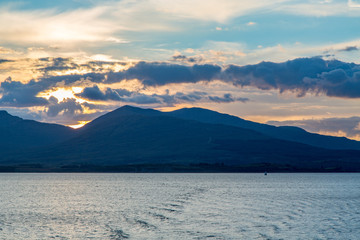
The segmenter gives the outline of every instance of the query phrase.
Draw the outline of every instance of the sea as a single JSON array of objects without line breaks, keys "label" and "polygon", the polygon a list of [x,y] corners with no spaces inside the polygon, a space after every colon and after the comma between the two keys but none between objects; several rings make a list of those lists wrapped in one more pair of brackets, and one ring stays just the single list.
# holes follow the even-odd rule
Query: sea
[{"label": "sea", "polygon": [[287,239],[360,239],[360,173],[267,173],[257,173],[217,174],[209,173],[204,174],[110,173],[1,173],[0,178],[0,239],[118,239]]}]

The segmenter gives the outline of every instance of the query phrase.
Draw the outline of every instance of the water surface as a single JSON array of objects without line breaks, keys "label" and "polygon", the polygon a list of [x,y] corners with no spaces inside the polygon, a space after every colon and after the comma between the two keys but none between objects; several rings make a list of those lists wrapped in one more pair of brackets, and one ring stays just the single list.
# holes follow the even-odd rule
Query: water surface
[{"label": "water surface", "polygon": [[261,174],[85,174],[78,173],[63,174],[0,174],[0,239],[217,239],[358,239],[360,235],[360,174],[269,174],[265,176]]}]

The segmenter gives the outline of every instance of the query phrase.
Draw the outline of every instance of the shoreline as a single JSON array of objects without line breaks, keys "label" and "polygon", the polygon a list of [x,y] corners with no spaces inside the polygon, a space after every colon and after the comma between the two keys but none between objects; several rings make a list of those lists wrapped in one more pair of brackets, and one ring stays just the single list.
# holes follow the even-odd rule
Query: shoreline
[{"label": "shoreline", "polygon": [[107,166],[91,165],[75,165],[53,166],[43,166],[39,164],[7,165],[0,166],[0,173],[262,173],[266,172],[271,173],[355,173],[360,171],[343,169],[339,167],[327,168],[303,168],[286,165],[288,166],[270,164],[266,163],[260,164],[236,166],[228,166],[216,163],[217,164],[211,164],[202,163],[198,164],[136,164]]}]

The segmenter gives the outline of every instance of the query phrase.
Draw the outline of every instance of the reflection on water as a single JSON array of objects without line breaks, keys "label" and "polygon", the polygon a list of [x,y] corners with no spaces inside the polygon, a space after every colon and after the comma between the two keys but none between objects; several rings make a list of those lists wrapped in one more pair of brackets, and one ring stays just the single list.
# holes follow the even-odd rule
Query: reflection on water
[{"label": "reflection on water", "polygon": [[262,174],[83,174],[0,174],[0,239],[175,239],[357,239],[360,235],[360,174],[270,174],[266,176]]}]

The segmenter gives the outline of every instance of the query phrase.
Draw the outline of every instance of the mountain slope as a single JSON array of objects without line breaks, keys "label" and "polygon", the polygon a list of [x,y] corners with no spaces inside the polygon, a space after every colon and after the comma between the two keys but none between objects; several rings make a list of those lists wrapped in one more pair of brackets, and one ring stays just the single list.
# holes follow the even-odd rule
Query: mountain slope
[{"label": "mountain slope", "polygon": [[71,138],[75,135],[75,131],[71,128],[60,125],[55,124],[41,123],[36,121],[30,120],[25,120],[21,118],[13,116],[9,114],[5,111],[0,111],[0,149],[2,153],[14,150],[18,151],[23,149],[50,145],[59,143],[63,141],[67,140]]},{"label": "mountain slope", "polygon": [[78,135],[74,138],[60,145],[45,151],[40,154],[32,154],[33,158],[56,162],[65,160],[69,162],[84,162],[94,164],[119,164],[153,162],[153,163],[172,162],[198,162],[196,161],[216,162],[221,160],[217,158],[222,158],[222,150],[216,150],[213,146],[217,146],[216,141],[221,140],[230,140],[235,139],[244,141],[259,140],[265,140],[269,138],[253,131],[234,127],[219,125],[205,124],[198,122],[169,117],[158,111],[135,108],[126,106],[100,117],[96,119],[80,130]]},{"label": "mountain slope", "polygon": [[304,169],[323,169],[360,170],[360,164],[357,158],[360,151],[342,151],[328,150],[290,141],[276,139],[249,129],[220,124],[211,124],[169,116],[165,113],[153,110],[143,109],[125,106],[96,119],[79,131],[77,135],[71,139],[55,146],[44,148],[40,151],[29,151],[24,154],[20,153],[3,159],[3,163],[38,163],[49,166],[80,165],[113,166],[131,164],[198,164],[202,163],[211,164],[223,164],[227,166],[245,166],[265,163]]},{"label": "mountain slope", "polygon": [[249,121],[233,116],[226,114],[224,114],[209,110],[200,108],[185,108],[166,113],[170,116],[176,117],[189,120],[194,120],[206,123],[221,124],[249,129],[253,130],[268,136],[279,139],[301,143],[317,147],[331,149],[351,149],[360,150],[360,142],[341,137],[337,137],[327,136],[311,133],[297,127],[278,127]]}]

